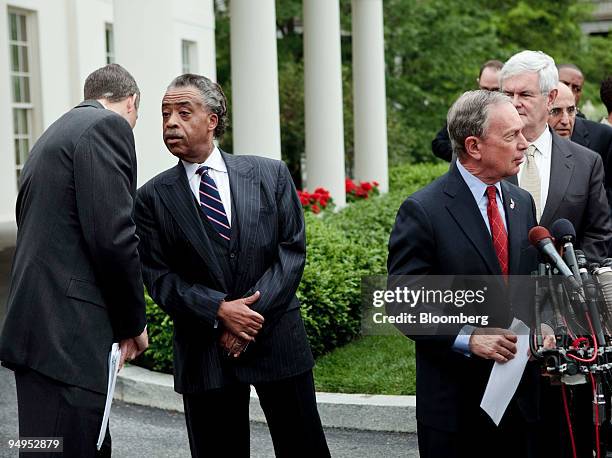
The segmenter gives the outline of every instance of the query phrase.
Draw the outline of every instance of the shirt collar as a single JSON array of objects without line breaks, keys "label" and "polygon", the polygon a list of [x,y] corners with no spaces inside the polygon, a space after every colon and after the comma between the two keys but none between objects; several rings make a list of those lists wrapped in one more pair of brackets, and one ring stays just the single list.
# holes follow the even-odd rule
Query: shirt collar
[{"label": "shirt collar", "polygon": [[[485,194],[486,190],[489,185],[483,182],[478,178],[470,173],[461,163],[458,159],[456,163],[458,169],[463,179],[472,193],[477,205]],[[500,181],[494,184],[501,202],[503,202],[503,198],[501,190],[501,186]]]},{"label": "shirt collar", "polygon": [[552,148],[552,135],[547,124],[546,127],[540,136],[534,141],[532,143],[542,155],[542,156],[546,158],[550,156]]},{"label": "shirt collar", "polygon": [[205,165],[218,172],[227,173],[227,168],[225,163],[217,146],[215,146],[212,152],[206,160],[202,163],[192,163],[181,159],[187,175],[188,181],[195,175],[197,170],[201,165]]}]

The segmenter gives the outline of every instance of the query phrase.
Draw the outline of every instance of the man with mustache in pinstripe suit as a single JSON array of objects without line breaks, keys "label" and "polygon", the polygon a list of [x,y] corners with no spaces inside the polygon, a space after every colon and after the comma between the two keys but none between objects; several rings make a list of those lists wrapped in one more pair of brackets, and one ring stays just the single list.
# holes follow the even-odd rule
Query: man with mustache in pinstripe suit
[{"label": "man with mustache in pinstripe suit", "polygon": [[233,156],[222,151],[213,144],[225,131],[226,99],[220,86],[203,76],[186,74],[173,79],[162,101],[164,140],[169,151],[179,159],[177,165],[152,179],[137,192],[136,216],[145,284],[156,303],[170,315],[174,322],[175,390],[183,395],[187,425],[192,456],[249,456],[249,396],[251,384],[255,386],[268,423],[277,456],[330,456],[317,410],[312,372],[313,361],[295,293],[301,278],[305,261],[305,238],[302,208],[287,168],[283,162],[255,156]]}]

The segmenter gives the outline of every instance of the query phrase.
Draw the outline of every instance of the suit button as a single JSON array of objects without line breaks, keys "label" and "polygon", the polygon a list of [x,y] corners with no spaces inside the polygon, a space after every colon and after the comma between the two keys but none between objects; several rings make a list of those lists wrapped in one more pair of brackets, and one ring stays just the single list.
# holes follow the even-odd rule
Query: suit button
[{"label": "suit button", "polygon": [[233,251],[231,254],[230,252],[230,258],[233,259],[234,259],[236,255]]}]

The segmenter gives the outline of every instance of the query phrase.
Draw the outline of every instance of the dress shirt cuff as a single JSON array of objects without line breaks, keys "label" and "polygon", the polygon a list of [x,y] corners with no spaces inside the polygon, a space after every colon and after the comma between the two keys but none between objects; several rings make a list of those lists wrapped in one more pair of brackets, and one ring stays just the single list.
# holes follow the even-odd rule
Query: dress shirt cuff
[{"label": "dress shirt cuff", "polygon": [[469,348],[469,341],[475,327],[471,325],[465,325],[460,331],[455,340],[452,346],[452,350],[462,354],[467,357],[471,357],[471,352]]}]

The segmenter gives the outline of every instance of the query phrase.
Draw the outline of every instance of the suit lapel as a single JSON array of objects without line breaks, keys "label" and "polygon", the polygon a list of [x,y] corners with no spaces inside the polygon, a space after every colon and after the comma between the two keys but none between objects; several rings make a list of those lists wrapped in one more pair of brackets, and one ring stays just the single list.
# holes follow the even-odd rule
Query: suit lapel
[{"label": "suit lapel", "polygon": [[490,272],[495,275],[501,275],[501,270],[493,245],[491,237],[475,200],[467,185],[461,176],[456,166],[453,166],[448,176],[448,180],[444,191],[450,198],[446,206],[449,212],[470,241],[483,260]]},{"label": "suit lapel", "polygon": [[223,275],[220,267],[216,260],[208,237],[204,228],[196,206],[194,203],[194,197],[188,183],[184,167],[179,160],[168,179],[155,185],[157,191],[166,208],[175,220],[197,253],[202,259],[207,267],[224,288],[226,287]]},{"label": "suit lapel", "polygon": [[581,118],[576,118],[573,132],[570,140],[586,147],[589,147],[589,132],[584,123],[579,119]]},{"label": "suit lapel", "polygon": [[572,153],[565,143],[567,141],[562,139],[554,133],[552,134],[551,169],[549,183],[549,188],[546,203],[543,213],[540,219],[540,225],[547,226],[552,223],[551,219],[557,212],[572,177],[574,165],[572,158]]},{"label": "suit lapel", "polygon": [[508,236],[509,264],[509,274],[517,272],[519,267],[521,247],[520,230],[520,217],[521,211],[526,211],[526,209],[517,208],[516,204],[519,202],[519,198],[515,193],[515,189],[502,180],[501,184]]},{"label": "suit lapel", "polygon": [[[236,214],[233,220],[232,227],[238,224],[240,229],[239,231],[241,259],[239,266],[238,276],[242,275],[247,269],[251,260],[243,258],[251,253],[254,245],[259,222],[260,211],[260,194],[259,190],[260,176],[251,162],[243,157],[228,154],[221,151],[222,156],[226,164],[228,172],[232,199]],[[232,229],[232,238],[236,232]]]}]

